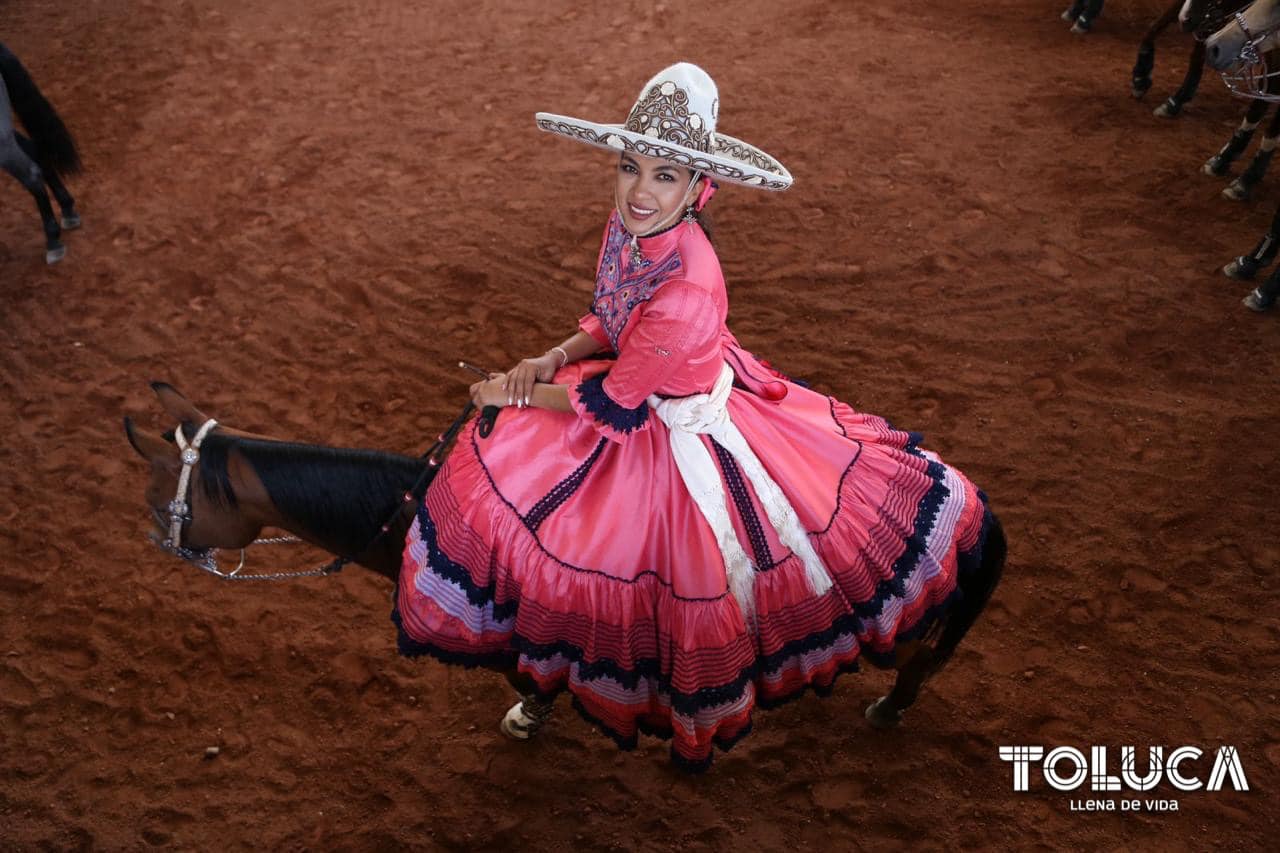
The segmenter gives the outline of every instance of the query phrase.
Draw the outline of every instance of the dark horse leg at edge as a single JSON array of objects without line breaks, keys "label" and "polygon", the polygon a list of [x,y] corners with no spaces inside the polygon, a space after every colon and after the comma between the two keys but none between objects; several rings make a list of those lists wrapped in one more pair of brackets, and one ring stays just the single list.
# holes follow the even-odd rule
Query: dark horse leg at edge
[{"label": "dark horse leg at edge", "polygon": [[1197,39],[1190,55],[1188,69],[1180,87],[1153,111],[1157,117],[1175,118],[1197,92],[1205,62],[1205,47],[1202,37],[1216,29],[1227,17],[1246,4],[1250,0],[1171,0],[1170,4],[1145,33],[1139,47],[1137,58],[1131,73],[1131,93],[1136,98],[1141,99],[1151,87],[1155,56],[1155,40],[1175,19],[1179,20],[1181,31],[1197,34]]},{"label": "dark horse leg at edge", "polygon": [[[0,167],[17,179],[35,199],[42,220],[46,241],[46,260],[50,265],[62,259],[67,251],[61,241],[61,229],[72,230],[81,224],[72,198],[60,177],[77,173],[81,166],[75,143],[64,124],[15,55],[0,42]],[[55,217],[45,189],[47,183],[61,207],[61,222]],[[11,107],[29,133],[30,138],[16,131],[11,118]]]},{"label": "dark horse leg at edge", "polygon": [[[397,512],[397,507],[410,502],[409,492],[424,474],[424,460],[379,451],[343,449],[271,440],[221,427],[207,434],[192,472],[180,542],[188,550],[245,548],[266,527],[280,528],[334,554],[353,556],[352,560],[398,584],[404,538],[416,512]],[[900,643],[895,652],[896,681],[890,692],[867,707],[865,717],[879,729],[897,724],[905,710],[914,703],[923,684],[946,663],[986,605],[1001,576],[1007,547],[999,521],[992,517],[979,565],[959,576],[959,594],[929,636]],[[165,537],[170,529],[169,501],[173,500],[182,467],[179,451],[170,437],[144,431],[125,418],[125,430],[130,444],[152,467],[145,497],[158,532]],[[152,384],[167,414],[178,421],[184,436],[192,436],[209,418],[167,383]],[[530,691],[523,675],[516,672],[514,651],[510,661],[496,667],[522,695]],[[389,529],[381,538],[377,533],[384,525]],[[549,712],[551,697],[544,697]]]}]

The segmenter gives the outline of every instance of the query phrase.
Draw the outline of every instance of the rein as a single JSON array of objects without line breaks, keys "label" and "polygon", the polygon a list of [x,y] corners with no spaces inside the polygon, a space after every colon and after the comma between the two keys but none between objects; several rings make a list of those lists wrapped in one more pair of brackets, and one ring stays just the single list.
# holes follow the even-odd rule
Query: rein
[{"label": "rein", "polygon": [[[427,482],[442,460],[443,455],[476,407],[470,401],[452,424],[419,458],[427,463],[411,488],[403,493],[400,503],[365,546],[354,554],[339,556],[321,566],[301,571],[247,574],[241,573],[246,561],[246,549],[242,548],[239,565],[227,573],[219,569],[214,548],[194,550],[181,545],[182,526],[192,521],[192,508],[188,498],[191,485],[191,472],[200,459],[200,447],[206,437],[218,424],[212,417],[201,425],[188,445],[181,426],[174,432],[183,466],[179,476],[175,498],[168,503],[169,533],[163,541],[152,540],[162,549],[205,571],[225,580],[280,580],[307,577],[325,576],[339,572],[349,563],[356,562],[381,542],[409,505],[422,499]],[[250,545],[302,542],[298,536],[288,535],[255,539]]]}]

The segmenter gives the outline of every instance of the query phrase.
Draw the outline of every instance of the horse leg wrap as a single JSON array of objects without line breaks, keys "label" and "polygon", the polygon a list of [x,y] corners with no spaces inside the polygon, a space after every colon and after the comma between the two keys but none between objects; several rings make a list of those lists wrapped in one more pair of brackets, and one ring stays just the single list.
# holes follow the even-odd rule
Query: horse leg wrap
[{"label": "horse leg wrap", "polygon": [[554,699],[543,700],[531,695],[522,696],[520,701],[510,708],[500,724],[501,731],[507,736],[517,740],[527,740],[535,736],[550,717],[554,709]]},{"label": "horse leg wrap", "polygon": [[1231,200],[1241,201],[1249,199],[1253,191],[1265,175],[1274,151],[1266,146],[1268,139],[1264,139],[1262,148],[1257,153],[1247,169],[1223,191],[1223,196]]},{"label": "horse leg wrap", "polygon": [[1152,86],[1152,74],[1155,58],[1155,47],[1153,43],[1149,44],[1144,43],[1140,46],[1135,64],[1131,72],[1131,93],[1136,98],[1142,98]]},{"label": "horse leg wrap", "polygon": [[1256,289],[1265,302],[1266,307],[1269,307],[1275,303],[1280,296],[1280,269],[1270,275],[1265,282]]},{"label": "horse leg wrap", "polygon": [[1259,150],[1247,170],[1240,177],[1251,186],[1255,185],[1260,182],[1265,175],[1274,154],[1274,149],[1277,139],[1271,136],[1263,139]]},{"label": "horse leg wrap", "polygon": [[1253,127],[1237,129],[1233,134],[1230,140],[1205,164],[1205,171],[1210,174],[1219,176],[1225,174],[1230,166],[1248,146],[1257,124]]},{"label": "horse leg wrap", "polygon": [[1280,281],[1276,280],[1278,276],[1274,275],[1266,282],[1249,293],[1243,300],[1243,304],[1251,310],[1258,312],[1268,311],[1275,303],[1280,292]]},{"label": "horse leg wrap", "polygon": [[1275,234],[1268,232],[1260,241],[1249,254],[1240,256],[1234,259],[1223,268],[1223,272],[1227,277],[1239,280],[1250,280],[1262,268],[1273,262],[1280,247],[1280,243]]}]

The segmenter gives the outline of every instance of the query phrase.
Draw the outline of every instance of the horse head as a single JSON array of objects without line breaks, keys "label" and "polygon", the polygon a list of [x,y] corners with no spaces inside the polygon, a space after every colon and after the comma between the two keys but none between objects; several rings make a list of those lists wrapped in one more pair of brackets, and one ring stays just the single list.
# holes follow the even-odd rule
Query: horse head
[{"label": "horse head", "polygon": [[[1264,57],[1266,53],[1274,48],[1280,35],[1280,0],[1256,0],[1244,9],[1231,15],[1206,41],[1206,60],[1215,71],[1224,72],[1241,65],[1245,70],[1236,75],[1246,74],[1248,81],[1237,87],[1230,76],[1224,75],[1229,86],[1238,93],[1254,97],[1266,97],[1268,79]],[[1266,99],[1276,100],[1274,96]]]},{"label": "horse head", "polygon": [[[153,539],[186,556],[198,556],[212,548],[233,549],[245,547],[256,538],[264,525],[273,521],[269,516],[270,499],[252,467],[235,452],[230,436],[243,434],[217,426],[219,434],[204,426],[212,420],[169,384],[157,382],[151,385],[166,413],[178,423],[174,430],[162,435],[139,428],[129,417],[124,418],[124,430],[132,448],[150,464],[151,471],[144,495],[154,526]],[[199,434],[203,440],[200,447],[189,448]]]},{"label": "horse head", "polygon": [[[340,558],[342,563],[357,562],[393,579],[398,575],[405,531],[438,463],[379,451],[337,448],[288,442],[233,429],[215,423],[172,386],[158,382],[151,385],[167,414],[179,423],[174,430],[163,435],[140,429],[127,417],[123,424],[132,448],[152,466],[145,496],[155,528],[151,537],[166,550],[224,577],[216,568],[215,549],[242,549],[255,542],[264,527],[279,528]],[[341,565],[323,570],[293,574],[329,573]]]}]

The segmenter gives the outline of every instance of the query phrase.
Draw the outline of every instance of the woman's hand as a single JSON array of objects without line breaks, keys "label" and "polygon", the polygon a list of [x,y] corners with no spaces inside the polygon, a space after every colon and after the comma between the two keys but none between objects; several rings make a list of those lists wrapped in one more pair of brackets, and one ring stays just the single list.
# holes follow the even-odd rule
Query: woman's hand
[{"label": "woman's hand", "polygon": [[478,407],[492,406],[503,408],[510,404],[508,398],[508,392],[504,389],[508,379],[508,374],[500,373],[491,373],[489,379],[474,383],[470,388],[472,402]]},{"label": "woman's hand", "polygon": [[563,360],[557,352],[552,351],[536,358],[524,359],[507,374],[503,388],[506,393],[505,405],[515,405],[522,408],[528,405],[532,394],[534,385],[538,382],[550,383]]}]

